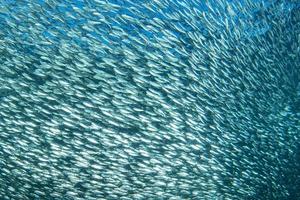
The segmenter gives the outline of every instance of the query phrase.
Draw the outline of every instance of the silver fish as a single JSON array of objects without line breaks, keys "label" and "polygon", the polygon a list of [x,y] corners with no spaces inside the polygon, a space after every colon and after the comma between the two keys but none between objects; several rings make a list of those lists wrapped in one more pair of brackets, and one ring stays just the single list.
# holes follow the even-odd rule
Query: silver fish
[{"label": "silver fish", "polygon": [[4,199],[192,199],[299,199],[299,194],[300,108],[300,50],[299,5],[294,1],[283,0],[279,1],[234,1],[216,0],[200,1],[174,0],[132,1],[101,0],[71,1],[46,0],[25,2],[4,1],[0,3],[0,158],[0,196]]}]

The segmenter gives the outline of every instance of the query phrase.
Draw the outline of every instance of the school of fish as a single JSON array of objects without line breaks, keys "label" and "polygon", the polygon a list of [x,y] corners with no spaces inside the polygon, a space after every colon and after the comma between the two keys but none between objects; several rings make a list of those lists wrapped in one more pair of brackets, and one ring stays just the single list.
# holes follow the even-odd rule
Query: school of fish
[{"label": "school of fish", "polygon": [[300,4],[297,0],[123,0],[34,0],[28,1],[9,0],[0,2],[0,200],[186,200],[300,200]]}]

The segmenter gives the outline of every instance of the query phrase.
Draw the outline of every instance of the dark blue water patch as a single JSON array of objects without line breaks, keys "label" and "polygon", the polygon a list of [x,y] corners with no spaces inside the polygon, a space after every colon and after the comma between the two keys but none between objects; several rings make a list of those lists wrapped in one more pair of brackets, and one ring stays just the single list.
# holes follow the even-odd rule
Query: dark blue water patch
[{"label": "dark blue water patch", "polygon": [[12,89],[7,87],[0,87],[0,99],[4,97],[7,97],[15,93],[16,92]]}]

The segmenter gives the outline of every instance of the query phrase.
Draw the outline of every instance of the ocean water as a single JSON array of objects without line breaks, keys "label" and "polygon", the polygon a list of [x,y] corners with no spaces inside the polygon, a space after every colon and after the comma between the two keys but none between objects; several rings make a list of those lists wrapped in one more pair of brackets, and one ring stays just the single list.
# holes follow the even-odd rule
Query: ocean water
[{"label": "ocean water", "polygon": [[0,4],[0,200],[161,200],[203,200],[300,200],[300,3],[296,0],[138,0],[2,0]]}]

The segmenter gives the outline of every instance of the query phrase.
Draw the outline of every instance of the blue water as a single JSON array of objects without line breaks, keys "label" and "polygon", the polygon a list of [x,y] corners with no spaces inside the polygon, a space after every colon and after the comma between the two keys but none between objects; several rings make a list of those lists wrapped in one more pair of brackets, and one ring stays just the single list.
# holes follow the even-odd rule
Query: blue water
[{"label": "blue water", "polygon": [[[300,199],[300,134],[300,62],[299,37],[300,3],[292,0],[272,1],[258,0],[250,1],[256,5],[246,11],[247,1],[226,0],[227,6],[221,5],[219,1],[209,1],[213,10],[203,1],[163,0],[77,0],[46,0],[33,1],[3,0],[0,4],[0,199],[113,199]],[[203,13],[209,20],[204,20]]]}]

